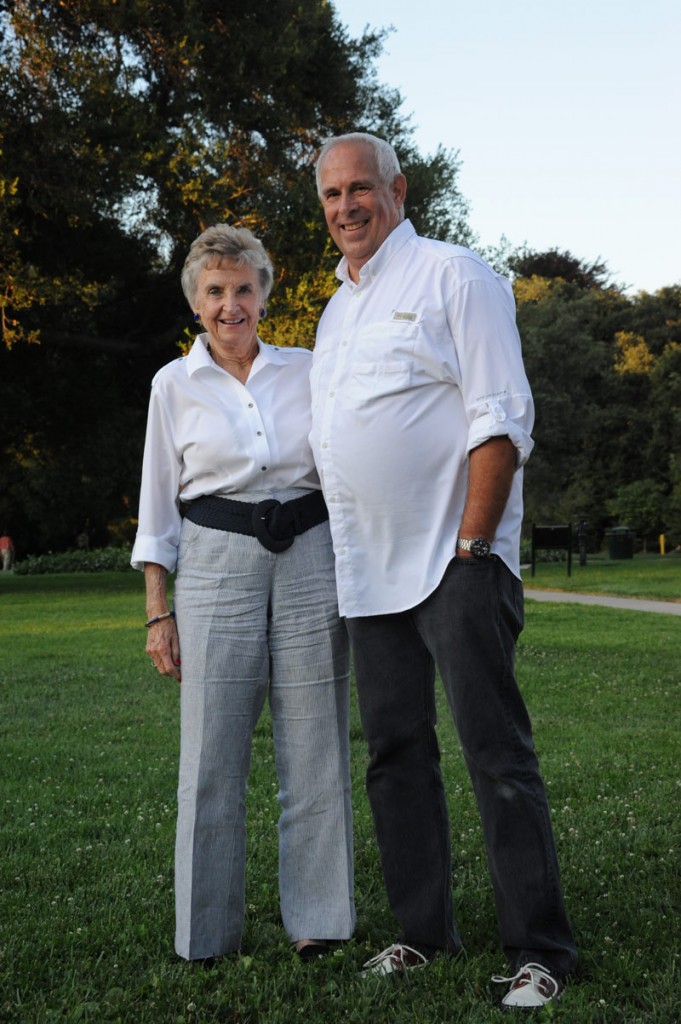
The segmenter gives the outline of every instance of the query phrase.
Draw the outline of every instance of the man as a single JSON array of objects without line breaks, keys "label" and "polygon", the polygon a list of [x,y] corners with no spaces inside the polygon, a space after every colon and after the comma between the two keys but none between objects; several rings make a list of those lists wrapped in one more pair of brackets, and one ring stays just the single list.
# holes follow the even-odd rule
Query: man
[{"label": "man", "polygon": [[454,953],[462,947],[452,908],[449,827],[435,728],[434,667],[440,671],[477,798],[486,841],[502,944],[513,968],[503,1006],[538,1007],[559,995],[575,966],[576,951],[564,908],[548,803],[534,750],[529,719],[514,677],[514,645],[523,623],[523,599],[519,571],[519,539],[522,516],[522,468],[532,449],[533,403],[523,367],[511,286],[469,249],[418,237],[403,212],[407,185],[392,147],[376,137],[356,133],[327,140],[317,160],[317,185],[330,234],[343,255],[336,274],[342,283],[320,319],[312,371],[313,423],[311,439],[330,515],[341,613],[345,616],[353,646],[360,712],[370,754],[367,783],[388,897],[401,931],[396,942],[366,964],[364,973],[384,975],[426,965],[439,952]]}]

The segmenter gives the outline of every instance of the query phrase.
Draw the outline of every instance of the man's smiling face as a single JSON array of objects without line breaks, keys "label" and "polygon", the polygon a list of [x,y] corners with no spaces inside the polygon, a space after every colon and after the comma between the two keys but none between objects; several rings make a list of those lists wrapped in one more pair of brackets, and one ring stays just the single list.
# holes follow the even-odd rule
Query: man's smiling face
[{"label": "man's smiling face", "polygon": [[338,143],[328,151],[321,165],[321,197],[328,229],[336,245],[347,259],[352,280],[358,280],[359,270],[378,250],[388,236],[400,222],[406,190],[406,179],[399,173],[389,186],[381,182],[374,152],[369,143],[360,141]]}]

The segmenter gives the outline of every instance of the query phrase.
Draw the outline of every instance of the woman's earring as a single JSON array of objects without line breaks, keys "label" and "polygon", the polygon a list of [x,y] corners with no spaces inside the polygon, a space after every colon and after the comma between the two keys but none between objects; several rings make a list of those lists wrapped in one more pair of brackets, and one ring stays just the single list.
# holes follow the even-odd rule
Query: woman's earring
[{"label": "woman's earring", "polygon": [[200,314],[197,312],[195,312],[194,315],[194,319],[195,323],[198,323],[200,319]]},{"label": "woman's earring", "polygon": [[265,318],[266,314],[266,310],[263,306],[260,311],[260,319]]}]

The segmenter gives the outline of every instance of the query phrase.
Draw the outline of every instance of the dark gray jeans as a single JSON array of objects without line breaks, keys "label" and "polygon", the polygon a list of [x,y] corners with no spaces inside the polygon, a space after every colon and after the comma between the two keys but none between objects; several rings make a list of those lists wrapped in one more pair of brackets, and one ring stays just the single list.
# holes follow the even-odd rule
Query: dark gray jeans
[{"label": "dark gray jeans", "polygon": [[480,560],[453,558],[440,585],[423,603],[404,613],[347,619],[354,655],[361,718],[370,753],[367,783],[388,897],[404,943],[453,951],[461,947],[452,905],[449,824],[436,735],[435,666],[442,678],[476,796],[484,830],[502,945],[513,968],[534,960],[563,975],[573,972],[577,954],[565,911],[548,804],[533,743],[530,720],[514,676],[514,646],[523,625],[523,587],[499,559]]}]

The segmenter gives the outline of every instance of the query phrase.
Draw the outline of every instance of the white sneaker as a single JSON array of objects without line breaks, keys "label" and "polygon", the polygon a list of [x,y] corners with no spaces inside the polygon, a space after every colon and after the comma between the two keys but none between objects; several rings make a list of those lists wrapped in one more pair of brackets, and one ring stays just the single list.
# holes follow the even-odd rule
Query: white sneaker
[{"label": "white sneaker", "polygon": [[398,943],[390,946],[364,964],[360,973],[362,977],[387,975],[395,973],[402,974],[409,970],[425,967],[429,962],[428,958],[416,950],[402,943]]},{"label": "white sneaker", "polygon": [[513,977],[493,976],[492,982],[510,984],[509,991],[501,1002],[501,1006],[507,1008],[523,1008],[527,1009],[540,1008],[553,999],[558,999],[564,988],[564,982],[554,977],[548,969],[538,963],[529,963],[522,966]]}]

